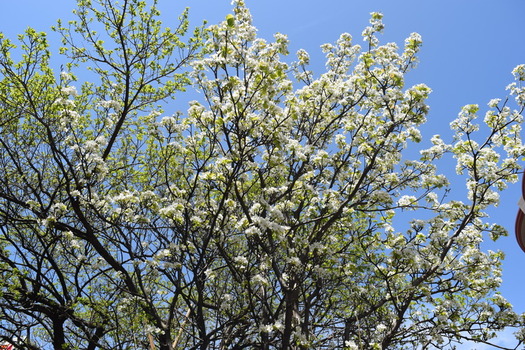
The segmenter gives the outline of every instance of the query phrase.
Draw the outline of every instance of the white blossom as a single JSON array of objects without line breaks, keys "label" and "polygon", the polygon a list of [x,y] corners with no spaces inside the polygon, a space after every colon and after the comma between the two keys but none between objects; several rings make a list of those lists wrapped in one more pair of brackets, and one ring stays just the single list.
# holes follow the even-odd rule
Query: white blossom
[{"label": "white blossom", "polygon": [[413,196],[405,195],[400,198],[399,198],[397,202],[398,206],[405,207],[409,206],[413,206],[417,205],[417,198]]},{"label": "white blossom", "polygon": [[78,96],[78,94],[77,90],[75,86],[68,86],[61,88],[61,93],[67,96]]}]

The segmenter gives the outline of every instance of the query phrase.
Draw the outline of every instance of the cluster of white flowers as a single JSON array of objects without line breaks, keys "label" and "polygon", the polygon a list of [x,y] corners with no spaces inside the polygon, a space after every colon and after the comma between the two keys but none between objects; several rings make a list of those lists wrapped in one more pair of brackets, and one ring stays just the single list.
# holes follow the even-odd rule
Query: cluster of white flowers
[{"label": "cluster of white flowers", "polygon": [[303,49],[299,49],[296,54],[298,59],[298,64],[303,65],[308,65],[310,62],[310,58],[308,52]]},{"label": "cluster of white flowers", "polygon": [[272,324],[268,324],[262,325],[259,327],[259,332],[264,333],[271,333],[275,331],[279,331],[283,329],[284,327],[284,326],[281,321],[279,321],[279,320]]},{"label": "cluster of white flowers", "polygon": [[427,149],[419,151],[424,160],[434,160],[438,159],[442,157],[444,153],[450,150],[452,146],[446,143],[441,139],[440,135],[434,135],[431,139],[433,146]]},{"label": "cluster of white flowers", "polygon": [[60,78],[65,82],[69,82],[69,81],[73,80],[73,78],[72,74],[65,71],[62,71],[60,74]]},{"label": "cluster of white flowers", "polygon": [[64,203],[58,202],[59,203],[54,203],[51,207],[51,211],[56,218],[57,216],[57,218],[63,215],[67,212],[67,207]]},{"label": "cluster of white flowers", "polygon": [[93,140],[88,140],[84,141],[84,144],[80,144],[76,143],[70,146],[70,149],[76,152],[80,162],[77,166],[78,169],[82,169],[87,175],[91,175],[94,173],[98,173],[98,175],[103,177],[107,172],[107,168],[104,161],[101,156],[102,149],[107,143],[107,142],[104,136],[100,135]]},{"label": "cluster of white flowers", "polygon": [[515,98],[516,103],[520,106],[525,106],[525,83],[524,85],[525,77],[525,65],[522,64],[517,66],[512,72],[517,82],[511,83],[507,88],[510,92]]},{"label": "cluster of white flowers", "polygon": [[128,190],[126,190],[112,197],[111,200],[113,202],[124,206],[129,204],[138,203],[140,199],[139,198],[136,192],[132,192]]},{"label": "cluster of white flowers", "polygon": [[162,249],[156,253],[154,257],[156,260],[160,260],[159,261],[171,256],[172,255],[170,250],[168,249]]},{"label": "cluster of white flowers", "polygon": [[234,258],[234,262],[239,265],[241,269],[244,269],[248,264],[248,259],[244,256],[238,256]]},{"label": "cluster of white flowers", "polygon": [[61,93],[66,96],[71,96],[75,97],[79,95],[78,94],[77,90],[75,86],[68,86],[61,88]]},{"label": "cluster of white flowers", "polygon": [[170,219],[174,221],[179,222],[184,219],[183,218],[183,214],[184,206],[180,203],[173,203],[165,207],[164,207],[159,210],[159,214],[164,217]]},{"label": "cluster of white flowers", "polygon": [[105,101],[100,101],[99,104],[102,108],[108,109],[112,109],[116,111],[119,111],[121,108],[121,104],[119,101],[113,100],[103,100]]},{"label": "cluster of white flowers", "polygon": [[148,334],[163,334],[164,332],[160,328],[150,325],[146,325],[144,329],[145,333]]},{"label": "cluster of white flowers", "polygon": [[359,350],[360,348],[354,341],[350,340],[349,341],[345,341],[345,350]]},{"label": "cluster of white flowers", "polygon": [[403,195],[402,197],[398,199],[397,204],[398,206],[405,207],[410,207],[417,206],[417,198],[414,196],[407,195]]},{"label": "cluster of white flowers", "polygon": [[269,280],[260,274],[257,274],[252,277],[251,282],[252,283],[256,285],[264,286],[268,286],[269,284]]},{"label": "cluster of white flowers", "polygon": [[76,127],[80,118],[80,114],[75,110],[76,105],[74,100],[67,98],[69,96],[77,96],[77,92],[75,86],[69,86],[61,89],[62,94],[66,97],[59,97],[52,103],[56,106],[59,106],[60,110],[57,111],[60,129],[64,131],[68,131]]},{"label": "cluster of white flowers", "polygon": [[371,47],[376,47],[379,42],[375,34],[383,31],[384,27],[382,21],[383,15],[378,12],[372,12],[370,22],[371,26],[365,28],[365,29],[362,33],[364,40],[368,42]]},{"label": "cluster of white flowers", "polygon": [[477,113],[479,110],[479,106],[475,104],[471,104],[463,107],[461,111],[458,116],[458,118],[451,122],[450,125],[453,130],[457,130],[458,138],[464,134],[469,134],[479,130],[479,125],[473,122],[478,117]]},{"label": "cluster of white flowers", "polygon": [[289,226],[280,224],[268,218],[259,216],[255,216],[252,218],[254,223],[258,225],[261,230],[270,230],[276,233],[286,233],[290,228]]}]

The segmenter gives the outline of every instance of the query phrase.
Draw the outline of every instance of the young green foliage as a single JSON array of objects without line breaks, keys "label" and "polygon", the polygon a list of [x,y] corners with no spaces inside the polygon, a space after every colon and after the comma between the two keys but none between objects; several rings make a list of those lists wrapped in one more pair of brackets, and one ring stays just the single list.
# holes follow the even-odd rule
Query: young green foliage
[{"label": "young green foliage", "polygon": [[[135,264],[137,244],[126,215],[132,210],[117,199],[117,194],[142,182],[142,191],[148,187],[147,165],[144,153],[150,145],[151,126],[159,112],[160,105],[171,99],[188,84],[187,63],[198,56],[202,45],[199,27],[192,37],[187,37],[188,25],[187,10],[182,14],[173,30],[162,26],[156,4],[135,0],[113,1],[109,0],[89,1],[78,0],[76,12],[77,19],[64,26],[60,21],[55,30],[63,36],[62,54],[72,60],[59,75],[50,66],[50,51],[45,34],[29,29],[18,38],[19,46],[2,36],[0,44],[0,107],[2,118],[0,125],[0,246],[0,295],[0,337],[20,348],[135,348],[148,346],[148,335],[156,334],[161,349],[169,349],[173,342],[171,329],[177,329],[176,321],[166,321],[166,309],[158,305],[156,294],[160,280],[156,273]],[[74,71],[89,68],[94,82],[80,84]],[[140,260],[153,257],[142,248]],[[142,222],[140,213],[134,213],[137,222]],[[124,206],[124,213],[116,213]]]}]

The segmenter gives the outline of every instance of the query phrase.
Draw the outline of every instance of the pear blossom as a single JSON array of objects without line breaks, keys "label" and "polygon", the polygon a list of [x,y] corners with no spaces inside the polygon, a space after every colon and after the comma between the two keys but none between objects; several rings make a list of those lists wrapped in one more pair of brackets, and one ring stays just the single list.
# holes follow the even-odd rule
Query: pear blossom
[{"label": "pear blossom", "polygon": [[66,95],[67,96],[74,96],[72,97],[78,96],[78,94],[77,90],[75,86],[66,86],[61,89],[62,94]]}]

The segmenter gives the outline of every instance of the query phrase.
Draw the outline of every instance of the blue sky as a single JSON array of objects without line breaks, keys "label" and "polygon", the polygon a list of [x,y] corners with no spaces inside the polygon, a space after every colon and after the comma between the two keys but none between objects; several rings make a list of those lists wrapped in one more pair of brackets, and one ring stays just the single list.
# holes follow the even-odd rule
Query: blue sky
[{"label": "blue sky", "polygon": [[[474,103],[484,107],[491,98],[506,97],[505,88],[512,80],[511,70],[517,65],[525,62],[525,22],[522,17],[525,12],[525,1],[519,0],[484,1],[476,0],[360,0],[326,0],[322,1],[302,0],[246,0],[262,37],[270,39],[275,31],[287,34],[291,42],[290,50],[293,54],[299,47],[309,51],[314,72],[323,72],[324,62],[319,47],[322,43],[335,41],[343,31],[353,35],[355,42],[359,42],[361,32],[368,23],[369,13],[373,11],[383,12],[386,29],[381,42],[394,41],[402,45],[404,39],[412,32],[420,32],[424,41],[418,68],[409,74],[409,84],[424,83],[434,89],[429,102],[431,109],[427,125],[422,128],[424,137],[428,138],[439,132],[445,140],[450,140],[451,133],[448,126],[463,105]],[[503,193],[500,206],[491,212],[491,219],[505,226],[509,231],[509,236],[489,245],[489,249],[502,249],[506,254],[503,278],[503,293],[515,306],[518,312],[525,312],[525,253],[520,250],[514,237],[514,223],[521,187],[515,185]],[[69,19],[75,4],[74,0],[19,0],[15,1],[2,1],[0,9],[0,31],[13,38],[28,26],[47,31],[59,18]],[[180,10],[187,5],[191,8],[191,18],[195,24],[205,18],[212,24],[222,20],[231,10],[229,0],[158,0],[166,25],[174,24]],[[454,165],[440,169],[446,174],[454,174]]]}]

